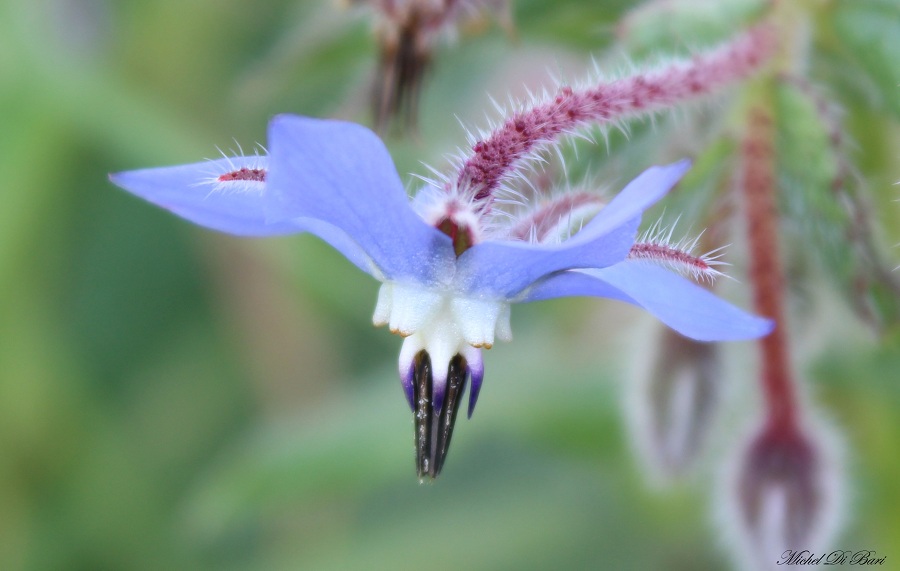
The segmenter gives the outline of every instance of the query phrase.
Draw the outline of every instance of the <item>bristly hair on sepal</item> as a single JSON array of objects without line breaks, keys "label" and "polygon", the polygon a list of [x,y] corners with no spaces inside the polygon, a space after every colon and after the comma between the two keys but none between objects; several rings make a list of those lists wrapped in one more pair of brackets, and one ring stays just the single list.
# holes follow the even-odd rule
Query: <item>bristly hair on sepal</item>
[{"label": "bristly hair on sepal", "polygon": [[716,268],[729,265],[721,259],[727,246],[722,246],[706,253],[698,255],[694,253],[704,232],[692,238],[687,235],[673,242],[673,236],[678,220],[669,226],[664,226],[660,219],[640,235],[631,248],[627,257],[630,260],[639,260],[657,264],[699,282],[713,283],[718,277],[730,277]]}]

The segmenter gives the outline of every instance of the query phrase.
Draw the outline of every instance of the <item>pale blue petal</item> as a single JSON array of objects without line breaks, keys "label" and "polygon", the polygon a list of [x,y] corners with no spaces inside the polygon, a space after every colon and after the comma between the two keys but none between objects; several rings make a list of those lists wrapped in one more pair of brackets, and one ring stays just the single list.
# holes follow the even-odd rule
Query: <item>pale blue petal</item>
[{"label": "pale blue petal", "polygon": [[632,246],[642,213],[669,192],[690,167],[690,161],[684,160],[669,165],[651,167],[632,181],[581,230],[570,239],[560,244],[546,245],[511,242],[484,242],[469,249],[460,257],[457,284],[461,290],[506,298],[511,298],[542,277],[563,270],[579,268],[601,268],[623,261]]},{"label": "pale blue petal", "polygon": [[450,276],[455,257],[449,237],[427,224],[412,210],[390,156],[380,139],[366,127],[347,122],[283,115],[275,118],[269,125],[270,167],[267,183],[270,199],[267,205],[266,215],[273,221],[301,217],[319,220],[341,230],[361,247],[374,262],[385,279],[394,280],[412,279],[422,283],[435,283]]},{"label": "pale blue petal", "polygon": [[602,235],[642,215],[642,213],[666,195],[679,181],[691,167],[691,161],[686,159],[667,165],[650,167],[634,179],[603,208],[576,236],[583,234],[590,236]]},{"label": "pale blue petal", "polygon": [[246,185],[236,184],[237,188],[230,188],[226,185],[216,185],[216,177],[243,168],[266,168],[266,157],[251,156],[247,157],[237,157],[177,166],[136,170],[111,174],[110,179],[113,183],[146,200],[201,226],[228,233],[245,236],[268,236],[294,233],[299,231],[293,222],[286,220],[268,223],[265,216],[261,182],[256,189]]},{"label": "pale blue petal", "polygon": [[382,276],[377,266],[365,251],[343,231],[327,223],[318,220],[299,218],[291,220],[299,229],[315,235],[330,245],[361,270],[380,280]]},{"label": "pale blue petal", "polygon": [[267,157],[252,156],[248,157],[235,157],[185,165],[137,170],[110,174],[110,180],[126,190],[187,220],[210,229],[242,236],[273,236],[307,232],[315,234],[339,251],[351,262],[364,271],[378,278],[378,270],[365,252],[341,230],[321,221],[299,218],[267,222],[263,201],[264,183],[254,184],[233,183],[217,184],[217,176],[244,168],[267,169]]},{"label": "pale blue petal", "polygon": [[542,279],[524,291],[513,301],[517,303],[527,303],[565,297],[596,297],[607,298],[639,305],[629,296],[595,276],[595,270],[570,270],[556,273]]},{"label": "pale blue petal", "polygon": [[612,231],[591,240],[579,239],[580,233],[571,239],[555,245],[532,244],[524,242],[483,242],[467,250],[460,256],[456,279],[456,287],[464,292],[505,299],[512,299],[521,291],[546,275],[559,271],[574,268],[603,267],[620,262],[626,257],[633,243],[640,220],[636,218]]},{"label": "pale blue petal", "polygon": [[605,297],[628,302],[644,308],[667,325],[683,335],[699,341],[727,341],[751,339],[767,335],[774,327],[774,321],[749,314],[712,294],[707,290],[670,271],[643,261],[629,261],[601,269],[573,270],[551,276],[527,290],[519,301],[527,302],[566,296],[590,296]]}]

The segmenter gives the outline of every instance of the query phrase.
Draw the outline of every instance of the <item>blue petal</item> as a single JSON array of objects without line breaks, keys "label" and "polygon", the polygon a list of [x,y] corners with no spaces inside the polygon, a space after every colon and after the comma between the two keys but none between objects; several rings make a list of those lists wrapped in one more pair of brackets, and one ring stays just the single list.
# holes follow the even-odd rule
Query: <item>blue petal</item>
[{"label": "blue petal", "polygon": [[560,272],[546,277],[523,292],[513,301],[520,303],[534,302],[564,297],[598,297],[607,298],[639,305],[637,302],[620,290],[596,277],[597,270],[572,270]]},{"label": "blue petal", "polygon": [[216,182],[217,176],[244,168],[267,169],[267,157],[238,157],[177,166],[129,171],[111,174],[109,179],[117,185],[142,198],[194,223],[214,230],[242,236],[272,236],[306,232],[314,233],[338,250],[360,269],[377,277],[378,271],[366,253],[341,230],[321,221],[301,218],[287,219],[269,222],[264,212],[264,183],[244,184],[239,182],[222,184]]},{"label": "blue petal", "polygon": [[633,243],[640,219],[635,219],[608,233],[592,239],[581,239],[581,232],[563,243],[554,245],[532,244],[521,242],[485,242],[475,245],[460,256],[455,285],[462,291],[504,299],[512,299],[521,291],[548,274],[573,268],[603,267],[617,263],[626,257]]},{"label": "blue petal", "polygon": [[230,189],[216,185],[216,178],[220,175],[243,168],[266,168],[266,157],[240,157],[176,166],[129,171],[111,174],[110,179],[113,183],[146,200],[197,224],[219,231],[246,236],[268,236],[294,233],[299,231],[295,224],[287,219],[271,223],[267,222],[263,206],[262,183],[258,183],[260,188],[248,188]]},{"label": "blue petal", "polygon": [[411,279],[423,283],[435,283],[451,274],[454,256],[450,238],[427,224],[412,210],[390,156],[380,139],[367,128],[348,122],[283,115],[275,118],[269,125],[270,165],[266,213],[273,221],[301,217],[319,220],[341,230],[363,249],[382,273],[383,279],[396,280]]},{"label": "blue petal", "polygon": [[604,234],[630,221],[636,217],[640,217],[644,211],[665,196],[678,182],[691,167],[691,161],[685,159],[668,165],[650,167],[633,180],[589,222],[579,234],[599,235]]},{"label": "blue petal", "polygon": [[601,268],[623,261],[632,246],[642,213],[666,194],[678,181],[690,167],[690,161],[684,160],[670,165],[651,167],[632,181],[579,232],[563,243],[552,245],[511,242],[484,242],[469,249],[460,257],[457,284],[463,291],[474,292],[510,299],[538,280],[554,272],[577,268]]},{"label": "blue petal", "polygon": [[625,301],[644,308],[667,325],[683,335],[699,341],[726,341],[752,339],[767,335],[774,327],[774,321],[749,314],[714,295],[705,289],[682,277],[661,267],[640,261],[629,261],[601,269],[575,270],[554,275],[530,288],[519,301],[527,302],[566,296],[599,296]]}]

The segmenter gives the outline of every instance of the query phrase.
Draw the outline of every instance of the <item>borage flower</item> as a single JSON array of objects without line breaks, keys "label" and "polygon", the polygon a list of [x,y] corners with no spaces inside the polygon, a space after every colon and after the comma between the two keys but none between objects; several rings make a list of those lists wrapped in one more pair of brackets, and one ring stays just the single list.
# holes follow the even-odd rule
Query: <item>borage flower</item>
[{"label": "borage flower", "polygon": [[671,243],[654,231],[634,243],[642,213],[665,195],[690,167],[687,161],[649,168],[606,204],[594,193],[574,192],[552,197],[536,205],[507,208],[504,193],[515,193],[515,175],[550,144],[586,125],[611,122],[701,96],[752,74],[772,52],[766,27],[758,27],[717,50],[649,73],[576,89],[567,86],[519,110],[479,140],[472,136],[470,154],[459,159],[454,175],[440,175],[410,203],[385,146],[373,132],[356,124],[286,115],[276,117],[269,126],[270,155],[232,158],[183,166],[125,172],[110,177],[118,185],[197,224],[232,234],[258,236],[309,232],[328,242],[358,267],[381,282],[373,321],[404,337],[399,363],[401,383],[415,418],[417,469],[420,478],[437,476],[446,457],[456,417],[466,386],[470,382],[468,415],[474,410],[483,379],[482,350],[511,337],[509,318],[511,304],[568,296],[608,297],[641,306],[682,335],[701,341],[723,341],[755,338],[770,332],[772,322],[744,313],[678,274],[711,279],[717,275],[715,257],[693,255],[690,242]]},{"label": "borage flower", "polygon": [[[465,387],[470,380],[468,415],[472,414],[483,380],[482,348],[490,348],[496,339],[510,340],[510,304],[576,295],[607,297],[641,306],[683,335],[706,342],[755,338],[770,331],[769,321],[745,313],[684,278],[654,263],[634,241],[642,212],[668,192],[690,166],[687,161],[650,168],[633,181],[567,240],[554,241],[547,225],[556,226],[596,200],[570,195],[544,205],[502,231],[491,225],[491,218],[462,203],[452,212],[424,192],[412,207],[386,148],[374,133],[357,124],[284,115],[274,118],[269,127],[270,156],[237,157],[181,166],[123,172],[110,176],[114,183],[199,225],[236,235],[263,236],[310,232],[329,243],[362,270],[382,282],[373,319],[377,326],[387,324],[391,331],[405,337],[400,355],[400,375],[404,393],[415,415],[418,476],[435,477],[442,468]],[[703,259],[679,250],[657,258],[662,263],[704,264]],[[536,241],[519,240],[519,235],[537,237]]]}]

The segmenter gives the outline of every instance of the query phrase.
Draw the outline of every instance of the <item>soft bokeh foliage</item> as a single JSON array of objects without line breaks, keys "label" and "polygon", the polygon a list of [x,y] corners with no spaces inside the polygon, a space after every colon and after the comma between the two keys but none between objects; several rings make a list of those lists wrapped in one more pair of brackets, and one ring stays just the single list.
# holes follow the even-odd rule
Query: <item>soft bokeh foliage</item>
[{"label": "soft bokeh foliage", "polygon": [[[722,569],[728,559],[709,521],[708,474],[663,495],[646,489],[623,427],[619,393],[631,366],[651,354],[652,328],[637,326],[639,312],[610,302],[569,299],[520,308],[512,315],[516,342],[493,348],[486,357],[488,378],[473,420],[459,422],[448,466],[438,483],[421,487],[414,478],[411,420],[395,376],[396,338],[369,325],[377,285],[311,236],[247,242],[197,229],[110,186],[109,171],[201,160],[231,146],[263,143],[266,120],[280,111],[369,122],[366,96],[375,54],[366,15],[325,2],[4,0],[0,12],[0,401],[0,569],[407,569]],[[855,256],[843,239],[847,213],[824,192],[846,159],[879,224],[876,251],[894,267],[900,235],[900,98],[900,8],[895,0],[809,1],[816,50],[809,57],[810,74],[824,83],[843,124],[840,158],[804,84],[785,82],[778,88],[779,148],[797,168],[779,173],[785,189],[784,249],[791,262],[792,324],[807,391],[845,435],[852,483],[849,500],[853,517],[834,549],[876,549],[892,566],[900,562],[899,413],[900,334],[895,293],[875,287],[869,309],[881,332],[877,336],[851,310]],[[424,171],[419,160],[442,166],[442,155],[466,141],[455,117],[476,126],[494,97],[539,87],[552,72],[577,80],[593,56],[612,70],[654,55],[717,42],[758,13],[760,3],[741,0],[700,23],[685,12],[656,23],[637,14],[618,24],[631,3],[521,0],[514,4],[515,40],[492,28],[440,49],[423,90],[417,135],[388,142],[401,174]],[[567,164],[573,182],[589,167],[596,185],[615,189],[650,163],[697,152],[696,166],[666,208],[692,222],[708,217],[705,197],[724,184],[735,141],[689,131],[698,122],[662,119],[610,133],[608,145],[578,144]],[[747,344],[729,347],[725,376],[731,411],[710,456],[716,458],[757,404]],[[619,33],[631,60],[604,56]],[[741,247],[730,253],[739,280]]]}]

